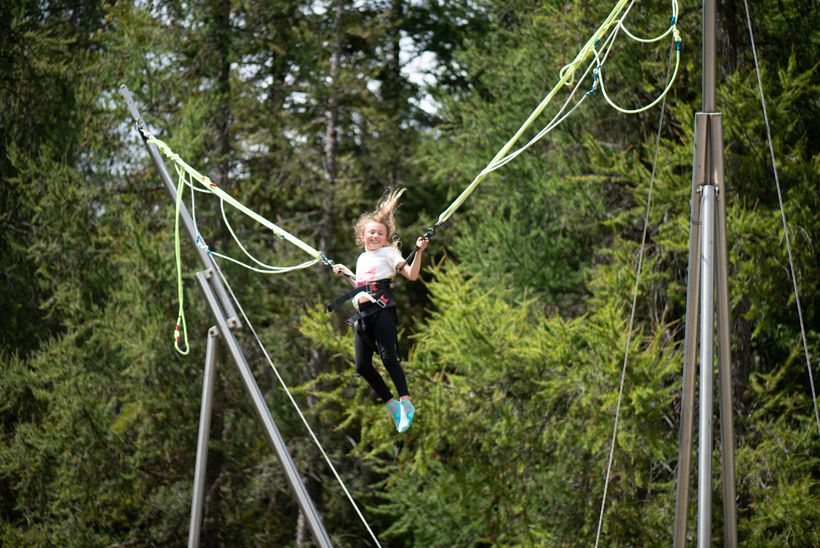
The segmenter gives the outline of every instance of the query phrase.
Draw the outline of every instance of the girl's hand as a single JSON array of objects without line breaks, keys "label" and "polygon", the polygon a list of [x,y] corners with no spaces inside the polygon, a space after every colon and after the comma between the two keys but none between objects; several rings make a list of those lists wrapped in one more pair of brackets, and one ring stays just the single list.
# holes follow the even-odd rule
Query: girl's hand
[{"label": "girl's hand", "polygon": [[422,261],[421,258],[422,253],[429,244],[429,240],[422,237],[417,238],[415,254],[411,265],[404,263],[400,263],[401,267],[397,271],[406,277],[408,280],[413,281],[417,280],[419,276],[420,266]]},{"label": "girl's hand", "polygon": [[337,264],[332,267],[333,273],[339,277],[343,276],[354,277],[354,275],[345,265],[341,264]]}]

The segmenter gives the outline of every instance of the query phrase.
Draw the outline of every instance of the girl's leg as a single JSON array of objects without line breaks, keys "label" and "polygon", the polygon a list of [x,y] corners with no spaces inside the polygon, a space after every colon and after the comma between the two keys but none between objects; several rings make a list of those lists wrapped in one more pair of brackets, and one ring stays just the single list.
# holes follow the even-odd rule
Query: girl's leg
[{"label": "girl's leg", "polygon": [[372,364],[373,351],[358,330],[354,329],[355,334],[354,339],[356,370],[370,385],[379,396],[385,403],[390,401],[393,397],[389,389],[381,376]]},{"label": "girl's leg", "polygon": [[395,308],[389,308],[378,312],[375,316],[373,331],[374,338],[377,343],[381,359],[395,386],[401,399],[409,400],[409,392],[405,375],[400,363],[397,340],[397,316]]}]

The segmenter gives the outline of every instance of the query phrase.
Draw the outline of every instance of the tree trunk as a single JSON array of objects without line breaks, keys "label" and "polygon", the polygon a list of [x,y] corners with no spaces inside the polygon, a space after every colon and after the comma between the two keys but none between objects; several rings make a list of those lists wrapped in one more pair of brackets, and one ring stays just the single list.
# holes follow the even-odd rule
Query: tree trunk
[{"label": "tree trunk", "polygon": [[326,250],[330,244],[332,229],[333,213],[332,208],[337,175],[337,128],[339,112],[339,96],[340,92],[339,77],[342,42],[342,20],[344,7],[341,0],[334,0],[334,21],[329,64],[330,87],[327,104],[324,153],[325,186],[322,196],[319,244],[321,250]]},{"label": "tree trunk", "polygon": [[[216,50],[216,56],[213,61],[213,71],[216,75],[216,84],[218,101],[214,125],[217,153],[216,175],[220,185],[228,187],[231,167],[231,153],[230,121],[231,103],[230,74],[230,51],[231,47],[230,24],[231,9],[230,0],[216,0],[211,6],[210,16],[214,20],[211,44]],[[208,457],[205,491],[207,495],[205,503],[201,541],[203,547],[219,546],[218,534],[221,510],[220,482],[225,458],[220,446],[224,436],[225,380],[221,372],[221,368],[217,367],[212,412],[210,437],[211,441]]]},{"label": "tree trunk", "polygon": [[385,93],[384,98],[389,117],[388,121],[390,134],[390,141],[392,150],[388,150],[388,182],[391,187],[396,188],[399,183],[400,161],[403,156],[402,151],[401,129],[402,115],[402,98],[401,53],[401,22],[403,15],[403,0],[393,0],[390,8],[388,27],[388,53],[387,80],[384,84]]}]

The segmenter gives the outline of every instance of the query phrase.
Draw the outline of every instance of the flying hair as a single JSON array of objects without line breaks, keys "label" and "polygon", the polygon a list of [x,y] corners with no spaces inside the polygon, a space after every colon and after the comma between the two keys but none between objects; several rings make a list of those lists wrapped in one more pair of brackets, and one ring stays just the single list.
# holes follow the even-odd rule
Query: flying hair
[{"label": "flying hair", "polygon": [[395,210],[397,209],[399,200],[406,189],[401,189],[395,190],[388,188],[377,206],[375,210],[361,215],[355,226],[356,240],[356,245],[363,246],[365,242],[363,238],[365,225],[369,222],[377,222],[385,226],[387,231],[386,238],[388,245],[398,248],[398,242],[394,217]]}]

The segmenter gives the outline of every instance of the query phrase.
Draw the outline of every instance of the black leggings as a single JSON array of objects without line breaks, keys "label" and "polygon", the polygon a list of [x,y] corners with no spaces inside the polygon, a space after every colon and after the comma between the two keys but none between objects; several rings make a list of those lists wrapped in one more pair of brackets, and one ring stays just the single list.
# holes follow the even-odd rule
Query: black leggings
[{"label": "black leggings", "polygon": [[[393,397],[391,392],[382,377],[374,367],[372,361],[374,350],[374,344],[398,392],[399,397],[409,395],[405,375],[400,363],[398,352],[397,333],[397,315],[395,307],[381,309],[375,313],[360,320],[354,325],[355,339],[355,360],[357,373],[364,377],[370,385],[385,403]],[[365,311],[370,306],[378,306],[372,303],[361,304],[361,310]]]}]

